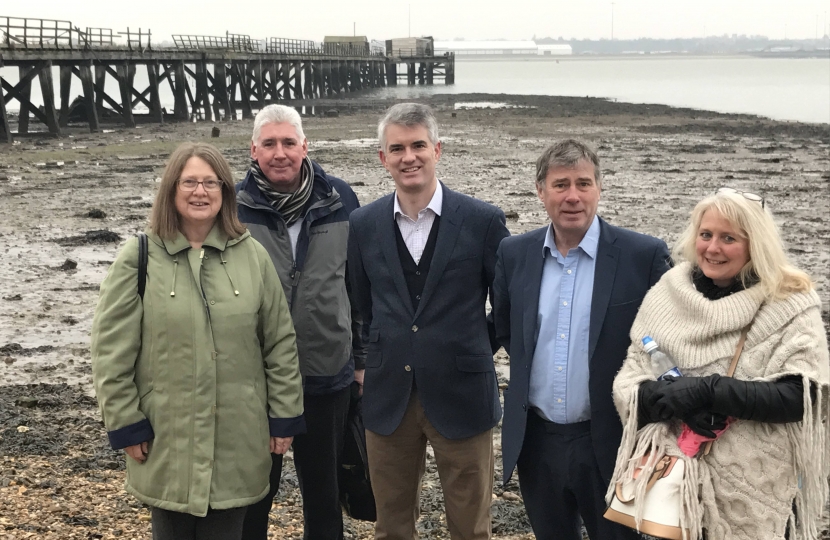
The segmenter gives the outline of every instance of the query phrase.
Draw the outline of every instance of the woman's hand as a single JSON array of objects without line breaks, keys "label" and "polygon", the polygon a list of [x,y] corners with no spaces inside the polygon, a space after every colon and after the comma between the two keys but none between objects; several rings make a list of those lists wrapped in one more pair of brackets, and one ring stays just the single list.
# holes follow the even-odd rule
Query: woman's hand
[{"label": "woman's hand", "polygon": [[274,454],[285,454],[288,450],[293,441],[293,437],[288,437],[284,438],[278,437],[270,437],[270,452]]},{"label": "woman's hand", "polygon": [[144,463],[147,458],[149,446],[147,440],[137,445],[127,446],[124,450],[128,456],[129,456],[139,463]]}]

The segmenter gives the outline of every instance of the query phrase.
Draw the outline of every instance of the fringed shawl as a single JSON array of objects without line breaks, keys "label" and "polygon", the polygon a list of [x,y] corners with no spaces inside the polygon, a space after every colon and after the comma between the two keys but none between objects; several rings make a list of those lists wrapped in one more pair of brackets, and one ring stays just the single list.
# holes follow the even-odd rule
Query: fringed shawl
[{"label": "fringed shawl", "polygon": [[[700,540],[704,528],[709,540],[781,540],[788,525],[791,540],[817,540],[822,514],[828,499],[830,421],[830,362],[825,331],[820,314],[820,300],[814,291],[794,294],[784,300],[765,302],[759,287],[752,287],[717,300],[708,300],[694,288],[691,278],[692,266],[686,262],[669,271],[646,296],[631,330],[632,343],[626,360],[613,385],[615,403],[625,426],[608,497],[609,501],[616,483],[631,479],[635,468],[648,451],[654,449],[686,460],[686,476],[682,490],[681,526],[689,530],[689,540]],[[787,375],[800,375],[804,382],[804,416],[801,422],[778,424],[736,420],[714,445],[709,455],[699,459],[686,458],[675,444],[681,428],[680,422],[650,424],[638,431],[636,414],[639,384],[653,378],[648,355],[644,352],[640,339],[648,334],[673,358],[685,376],[704,376],[715,373],[725,374],[743,328],[753,322],[734,377],[745,380],[772,381]],[[645,485],[639,481],[636,488],[641,500]],[[815,401],[810,398],[811,385],[817,389]]]}]

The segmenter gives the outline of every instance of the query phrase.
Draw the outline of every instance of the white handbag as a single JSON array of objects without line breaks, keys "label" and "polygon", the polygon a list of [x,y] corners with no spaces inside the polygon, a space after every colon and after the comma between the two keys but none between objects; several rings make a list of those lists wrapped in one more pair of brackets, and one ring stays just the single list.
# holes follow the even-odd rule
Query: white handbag
[{"label": "white handbag", "polygon": [[[664,455],[657,461],[647,483],[642,519],[638,528],[635,518],[634,480],[624,484],[619,482],[615,488],[615,493],[609,506],[604,515],[605,518],[654,537],[672,540],[682,540],[684,532],[680,525],[680,514],[682,506],[681,489],[684,480],[685,462],[677,457]],[[726,376],[732,377],[734,373],[752,323],[743,329]],[[634,479],[637,480],[650,458],[650,453],[644,456],[634,472]],[[705,446],[703,454],[708,455],[714,441],[709,441]],[[686,536],[690,535],[687,529]]]},{"label": "white handbag", "polygon": [[[651,476],[647,483],[642,519],[638,528],[635,519],[634,481],[617,484],[614,497],[604,515],[605,518],[654,537],[673,540],[683,540],[683,531],[680,525],[681,487],[684,478],[685,464],[683,460],[676,457],[664,455],[655,465]],[[635,480],[639,477],[650,456],[642,457],[641,466],[636,469],[634,475]]]}]

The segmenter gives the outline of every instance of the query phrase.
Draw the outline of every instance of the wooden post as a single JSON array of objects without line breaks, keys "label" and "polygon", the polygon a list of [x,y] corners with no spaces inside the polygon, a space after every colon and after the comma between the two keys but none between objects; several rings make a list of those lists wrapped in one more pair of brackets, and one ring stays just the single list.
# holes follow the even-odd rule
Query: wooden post
[{"label": "wooden post", "polygon": [[[21,88],[19,101],[20,103],[19,114],[18,135],[28,134],[29,124],[29,111],[31,96],[31,82],[27,81]],[[30,70],[35,69],[31,66],[19,66],[19,76],[20,80],[23,80]]]},{"label": "wooden post", "polygon": [[207,76],[207,65],[203,57],[202,59],[196,62],[196,91],[194,113],[198,113],[197,108],[204,108],[204,118],[207,122],[213,120],[210,101],[210,94]]},{"label": "wooden post", "polygon": [[281,79],[280,65],[278,61],[274,60],[269,67],[269,75],[270,85],[269,102],[273,103],[274,102],[279,101],[280,97],[279,87],[279,83]]},{"label": "wooden post", "polygon": [[154,61],[147,64],[147,69],[150,92],[150,101],[151,105],[150,110],[150,116],[156,123],[163,124],[164,120],[160,101],[159,84],[159,67],[158,62]]},{"label": "wooden post", "polygon": [[52,60],[47,60],[39,73],[39,77],[45,116],[46,114],[46,122],[50,133],[56,136],[61,137],[61,132],[58,120],[58,116],[55,103],[54,87],[52,73]]},{"label": "wooden post", "polygon": [[426,85],[433,85],[434,71],[434,64],[431,60],[426,63]]},{"label": "wooden post", "polygon": [[[11,129],[8,119],[5,103],[4,93],[2,85],[0,83],[0,143],[6,143],[11,144],[13,141]],[[0,58],[0,68],[3,68],[3,63],[2,58]]]},{"label": "wooden post", "polygon": [[254,83],[253,87],[254,89],[253,94],[256,95],[258,108],[262,109],[266,100],[265,88],[264,84],[263,69],[261,60],[256,60],[253,64],[253,79]]},{"label": "wooden post", "polygon": [[242,119],[251,119],[254,117],[250,99],[250,89],[249,82],[247,78],[247,68],[242,66],[247,66],[247,64],[237,64],[239,63],[233,65],[239,85],[242,104]]},{"label": "wooden post", "polygon": [[407,81],[410,86],[416,84],[416,64],[413,62],[407,62],[408,75],[407,73],[408,78]]},{"label": "wooden post", "polygon": [[174,61],[174,82],[175,86],[174,99],[174,116],[176,120],[184,121],[188,121],[188,116],[187,96],[186,92],[187,88],[187,83],[184,66],[184,61]]},{"label": "wooden post", "polygon": [[282,97],[286,100],[290,100],[291,98],[290,77],[291,63],[287,61],[282,61],[281,64],[282,90]]},{"label": "wooden post", "polygon": [[69,101],[72,77],[72,67],[70,66],[60,65],[60,97],[61,103],[59,121],[59,127],[66,127],[68,123],[69,109]]},{"label": "wooden post", "polygon": [[317,89],[315,93],[315,98],[323,98],[325,95],[325,89],[326,81],[325,83],[324,62],[322,61],[317,61],[314,66],[315,74],[315,80],[317,84]]},{"label": "wooden post", "polygon": [[386,74],[387,86],[397,86],[397,63],[393,61],[389,61],[386,65]]},{"label": "wooden post", "polygon": [[307,59],[304,63],[304,90],[303,94],[305,98],[310,99],[314,98],[313,82],[312,61]]},{"label": "wooden post", "polygon": [[445,70],[445,85],[450,85],[454,84],[454,55],[447,55],[444,62]]},{"label": "wooden post", "polygon": [[302,65],[300,61],[293,61],[294,77],[294,98],[298,100],[303,99],[302,76]]},{"label": "wooden post", "polygon": [[79,70],[84,96],[84,102],[88,120],[90,132],[98,132],[100,128],[98,118],[98,111],[95,98],[95,90],[92,78],[92,61],[86,61],[80,65]]},{"label": "wooden post", "polygon": [[333,67],[332,67],[334,86],[334,90],[337,95],[340,96],[342,92],[344,84],[343,85],[342,68],[342,62],[338,60],[333,62]]},{"label": "wooden post", "polygon": [[425,83],[425,75],[426,67],[424,62],[417,64],[418,74],[418,84],[420,85],[424,85]]},{"label": "wooden post", "polygon": [[122,112],[122,116],[125,126],[133,128],[136,126],[132,111],[132,101],[131,94],[132,82],[129,75],[130,67],[128,60],[117,64],[118,81],[121,95]]},{"label": "wooden post", "polygon": [[103,115],[105,88],[106,76],[106,66],[97,64],[95,66],[95,89],[96,93],[95,100],[96,111],[99,116]]},{"label": "wooden post", "polygon": [[[226,67],[224,62],[214,64],[214,102],[219,104],[224,112],[224,121],[231,121],[234,117],[230,102],[228,93]],[[217,114],[217,120],[220,118]]]}]

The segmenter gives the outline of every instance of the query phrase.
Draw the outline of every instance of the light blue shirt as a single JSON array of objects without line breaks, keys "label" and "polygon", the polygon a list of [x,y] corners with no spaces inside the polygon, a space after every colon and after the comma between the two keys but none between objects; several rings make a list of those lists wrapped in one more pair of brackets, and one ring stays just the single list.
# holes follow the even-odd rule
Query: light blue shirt
[{"label": "light blue shirt", "polygon": [[536,344],[530,375],[529,402],[548,421],[565,424],[590,420],[589,375],[589,332],[596,259],[600,230],[599,221],[596,216],[578,247],[571,249],[565,257],[558,251],[555,245],[552,226],[548,228],[543,250],[544,263],[539,298]]}]

